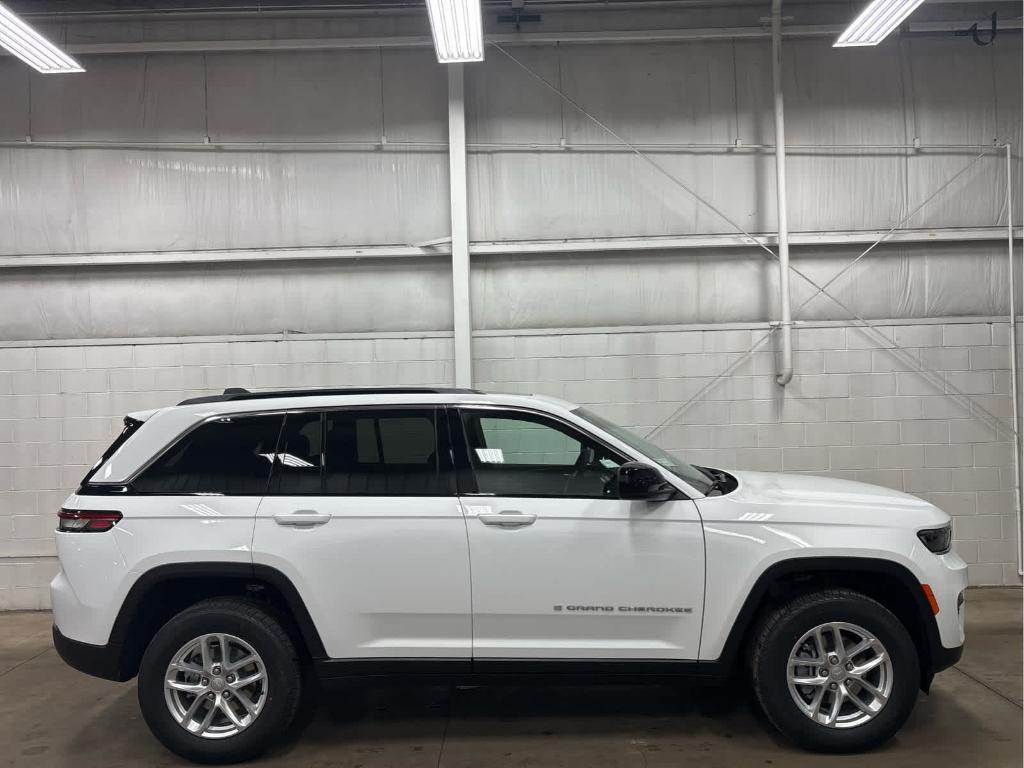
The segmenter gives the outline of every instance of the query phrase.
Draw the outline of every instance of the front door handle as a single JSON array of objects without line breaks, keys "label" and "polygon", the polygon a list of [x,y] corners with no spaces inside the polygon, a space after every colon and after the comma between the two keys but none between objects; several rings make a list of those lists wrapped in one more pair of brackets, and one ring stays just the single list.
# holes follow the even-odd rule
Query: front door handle
[{"label": "front door handle", "polygon": [[331,513],[322,513],[315,510],[307,509],[293,511],[289,513],[278,513],[273,516],[274,521],[280,525],[303,527],[310,527],[324,524],[328,522],[332,517]]},{"label": "front door handle", "polygon": [[525,513],[513,510],[507,510],[499,513],[489,513],[479,514],[478,518],[483,524],[487,525],[513,528],[531,525],[536,521],[536,514],[530,513]]}]

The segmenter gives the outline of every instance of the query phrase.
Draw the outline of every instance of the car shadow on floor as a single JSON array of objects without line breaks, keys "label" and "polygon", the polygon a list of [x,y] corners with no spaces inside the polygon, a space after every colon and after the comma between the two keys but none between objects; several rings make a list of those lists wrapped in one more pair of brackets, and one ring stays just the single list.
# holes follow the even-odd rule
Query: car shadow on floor
[{"label": "car shadow on floor", "polygon": [[[724,683],[720,685],[571,685],[393,686],[323,692],[312,698],[289,734],[259,763],[275,765],[435,765],[466,762],[483,764],[520,755],[542,765],[559,763],[571,753],[583,761],[589,749],[592,764],[634,765],[638,751],[650,758],[668,759],[681,750],[692,754],[736,754],[735,765],[764,764],[766,752],[777,765],[851,765],[849,759],[803,754],[780,737],[762,715],[746,685]],[[134,684],[104,699],[70,734],[64,748],[72,755],[117,755],[105,765],[185,765],[164,750],[149,733],[138,709]],[[900,736],[873,757],[901,766],[924,745],[945,766],[955,753],[984,754],[984,743],[995,735],[949,691],[938,691],[922,698]]]}]

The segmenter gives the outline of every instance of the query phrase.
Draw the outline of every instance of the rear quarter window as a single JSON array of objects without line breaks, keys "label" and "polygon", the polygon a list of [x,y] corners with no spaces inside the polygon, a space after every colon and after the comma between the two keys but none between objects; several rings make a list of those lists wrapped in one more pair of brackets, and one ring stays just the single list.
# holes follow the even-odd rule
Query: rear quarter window
[{"label": "rear quarter window", "polygon": [[97,472],[124,443],[143,425],[143,421],[129,417],[125,417],[122,430],[108,448],[104,451],[102,455],[90,469],[81,482],[82,486],[88,484]]},{"label": "rear quarter window", "polygon": [[131,483],[131,489],[136,493],[167,495],[211,494],[216,495],[262,495],[266,490],[284,416],[272,415],[220,418],[202,424],[188,433],[163,453]]}]

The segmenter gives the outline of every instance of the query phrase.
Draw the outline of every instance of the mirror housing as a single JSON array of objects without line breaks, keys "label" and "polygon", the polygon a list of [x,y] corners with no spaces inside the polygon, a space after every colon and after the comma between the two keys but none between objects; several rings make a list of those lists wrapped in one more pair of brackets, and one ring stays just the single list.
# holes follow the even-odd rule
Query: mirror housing
[{"label": "mirror housing", "polygon": [[676,489],[664,479],[659,471],[650,465],[641,462],[631,461],[620,466],[617,471],[617,482],[619,497],[626,500],[666,501],[672,498],[676,493]]}]

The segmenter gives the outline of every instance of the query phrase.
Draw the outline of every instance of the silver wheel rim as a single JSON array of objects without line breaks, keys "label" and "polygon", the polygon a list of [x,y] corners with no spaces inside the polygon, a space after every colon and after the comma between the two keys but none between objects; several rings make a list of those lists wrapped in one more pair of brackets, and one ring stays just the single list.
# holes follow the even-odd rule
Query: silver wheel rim
[{"label": "silver wheel rim", "polygon": [[874,719],[888,702],[893,686],[893,671],[891,657],[881,642],[865,629],[857,625],[843,622],[832,622],[817,626],[802,636],[794,646],[788,658],[787,681],[792,698],[804,715],[819,724],[830,728],[845,729],[858,727]]},{"label": "silver wheel rim", "polygon": [[264,662],[252,646],[238,637],[227,634],[206,634],[189,641],[176,652],[167,668],[164,686],[165,700],[170,714],[180,726],[193,735],[213,739],[232,737],[250,727],[259,715],[267,701],[268,681]]}]

